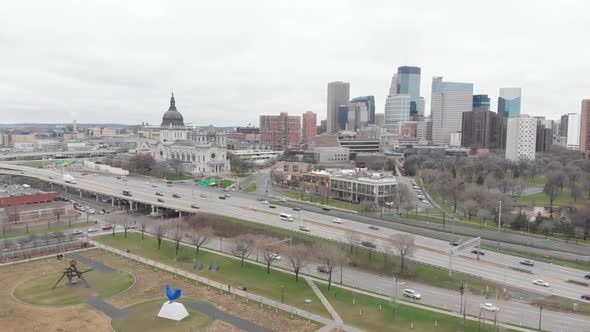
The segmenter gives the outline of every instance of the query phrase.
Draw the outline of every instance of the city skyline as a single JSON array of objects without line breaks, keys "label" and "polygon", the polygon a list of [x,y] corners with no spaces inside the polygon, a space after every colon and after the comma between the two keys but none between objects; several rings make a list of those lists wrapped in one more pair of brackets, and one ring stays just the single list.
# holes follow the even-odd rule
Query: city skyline
[{"label": "city skyline", "polygon": [[[492,101],[491,109],[495,111],[499,87],[514,86],[523,88],[522,113],[556,119],[562,114],[579,111],[579,101],[589,96],[584,87],[590,86],[590,67],[586,62],[590,49],[580,42],[589,24],[584,18],[586,5],[567,2],[556,11],[549,2],[537,2],[534,6],[504,2],[476,5],[465,1],[450,11],[438,2],[397,4],[326,3],[310,12],[311,3],[274,3],[272,8],[268,6],[242,8],[240,3],[207,5],[216,7],[206,11],[197,4],[145,1],[140,5],[111,2],[99,4],[50,4],[36,1],[32,11],[30,4],[10,3],[0,15],[1,38],[5,47],[0,64],[3,123],[28,122],[70,122],[75,119],[82,123],[104,122],[105,117],[125,124],[156,123],[166,106],[162,101],[173,89],[182,99],[179,104],[188,120],[199,125],[224,125],[230,117],[236,126],[255,122],[259,115],[286,112],[297,116],[310,111],[318,114],[318,122],[326,118],[326,83],[339,80],[350,83],[350,96],[375,95],[376,113],[383,113],[387,91],[392,75],[399,66],[417,66],[422,69],[420,90],[425,98],[426,114],[430,114],[430,81],[433,76],[443,76],[451,81],[474,83],[474,94],[489,94]],[[478,23],[481,11],[499,19],[504,23],[487,29]],[[412,12],[429,21],[404,19],[391,21],[391,13]],[[372,18],[360,27],[349,26],[350,19],[359,15]],[[15,12],[27,12],[31,20],[23,21]],[[538,43],[538,36],[543,36],[544,42]],[[509,4],[511,11],[502,10]]]}]

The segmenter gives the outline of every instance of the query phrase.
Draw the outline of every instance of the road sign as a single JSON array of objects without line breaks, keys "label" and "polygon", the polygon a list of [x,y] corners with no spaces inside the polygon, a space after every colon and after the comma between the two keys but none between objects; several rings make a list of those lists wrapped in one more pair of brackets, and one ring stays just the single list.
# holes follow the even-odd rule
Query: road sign
[{"label": "road sign", "polygon": [[212,178],[214,179],[206,180],[202,180],[198,182],[198,185],[201,186],[215,186],[216,184],[216,179]]}]

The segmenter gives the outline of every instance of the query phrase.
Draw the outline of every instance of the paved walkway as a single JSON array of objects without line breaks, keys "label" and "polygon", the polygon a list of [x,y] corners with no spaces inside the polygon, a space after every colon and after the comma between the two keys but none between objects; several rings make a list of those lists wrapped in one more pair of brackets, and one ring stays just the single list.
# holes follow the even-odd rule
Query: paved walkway
[{"label": "paved walkway", "polygon": [[119,319],[124,318],[127,314],[126,310],[121,309],[117,308],[110,304],[105,302],[98,294],[90,295],[86,300],[87,304],[104,313],[113,319]]},{"label": "paved walkway", "polygon": [[72,259],[82,263],[89,266],[95,270],[101,272],[107,273],[114,272],[115,270],[108,266],[96,261],[84,256],[74,253],[73,253],[66,255]]},{"label": "paved walkway", "polygon": [[343,323],[342,319],[323,294],[318,288],[311,278],[307,277],[303,277],[316,295],[320,300],[324,306],[328,311],[335,321],[339,323]]},{"label": "paved walkway", "polygon": [[[362,330],[356,328],[300,309],[295,307],[256,295],[231,287],[229,292],[240,297],[261,303],[261,306],[265,305],[273,307],[283,311],[288,312],[306,319],[315,321],[321,324],[332,326],[336,326],[345,331],[350,331],[357,332]],[[136,255],[111,247],[89,239],[89,243],[99,248],[112,252],[116,254],[162,270],[170,272],[183,277],[197,281],[218,289],[227,293],[228,285],[170,266]]]}]

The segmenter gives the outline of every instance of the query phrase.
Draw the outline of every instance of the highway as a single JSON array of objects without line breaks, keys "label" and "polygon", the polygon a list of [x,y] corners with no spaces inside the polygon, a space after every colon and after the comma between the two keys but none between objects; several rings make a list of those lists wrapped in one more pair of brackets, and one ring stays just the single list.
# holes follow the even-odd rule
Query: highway
[{"label": "highway", "polygon": [[[346,242],[350,233],[361,239],[377,243],[377,250],[383,250],[388,241],[389,236],[401,232],[383,227],[377,231],[370,230],[366,224],[345,219],[341,225],[332,223],[333,217],[309,211],[293,211],[283,207],[272,209],[258,202],[253,196],[238,192],[229,192],[233,196],[226,200],[217,199],[222,192],[218,189],[197,187],[189,184],[168,186],[163,182],[155,180],[151,182],[142,177],[128,177],[126,182],[107,175],[89,175],[85,176],[75,175],[78,183],[72,186],[88,191],[126,199],[122,194],[123,189],[132,192],[130,199],[144,203],[162,206],[182,211],[193,212],[200,211],[214,213],[272,225],[297,231],[300,224],[309,226],[313,235],[329,239]],[[580,301],[580,295],[590,292],[587,287],[567,283],[568,279],[583,281],[583,277],[587,272],[536,261],[535,267],[530,268],[519,265],[521,258],[496,252],[487,252],[478,262],[473,254],[468,253],[453,258],[453,269],[494,281],[510,289],[517,288],[524,291],[546,295],[556,295]],[[450,248],[448,242],[421,236],[416,236],[417,249],[411,259],[447,269],[449,262],[448,252]],[[55,183],[63,185],[61,175],[54,170],[30,168],[21,166],[5,165],[1,167],[25,171],[25,175],[40,178]],[[297,221],[292,223],[280,221],[277,215],[282,212],[291,213]],[[532,279],[542,279],[550,283],[551,287],[547,288],[533,285]],[[512,266],[530,269],[530,274],[513,270]],[[162,192],[165,202],[157,202],[156,190]],[[195,202],[201,206],[199,211],[189,207]],[[180,194],[181,198],[171,198],[172,193]],[[208,198],[200,198],[199,194],[206,194]]]}]

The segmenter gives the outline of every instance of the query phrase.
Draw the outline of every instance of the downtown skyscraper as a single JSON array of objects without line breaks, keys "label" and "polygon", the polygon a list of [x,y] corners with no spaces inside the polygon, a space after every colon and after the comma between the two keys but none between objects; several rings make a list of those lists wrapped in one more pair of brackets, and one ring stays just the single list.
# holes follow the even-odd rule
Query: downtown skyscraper
[{"label": "downtown skyscraper", "polygon": [[338,121],[338,108],[343,105],[347,105],[350,98],[350,83],[339,81],[328,83],[327,104],[327,133],[335,133],[339,130],[345,128],[340,128]]},{"label": "downtown skyscraper", "polygon": [[473,98],[473,83],[444,82],[442,77],[433,77],[432,84],[431,106],[432,126],[432,141],[436,144],[446,145],[450,144],[451,134],[461,132],[463,112],[468,112],[472,110]]},{"label": "downtown skyscraper", "polygon": [[583,99],[581,105],[581,114],[580,121],[581,119],[580,142],[580,150],[584,155],[586,159],[590,159],[590,99]]},{"label": "downtown skyscraper", "polygon": [[500,88],[500,94],[498,98],[498,113],[507,118],[510,117],[516,117],[520,115],[521,111],[521,96],[522,92],[521,88]]}]

